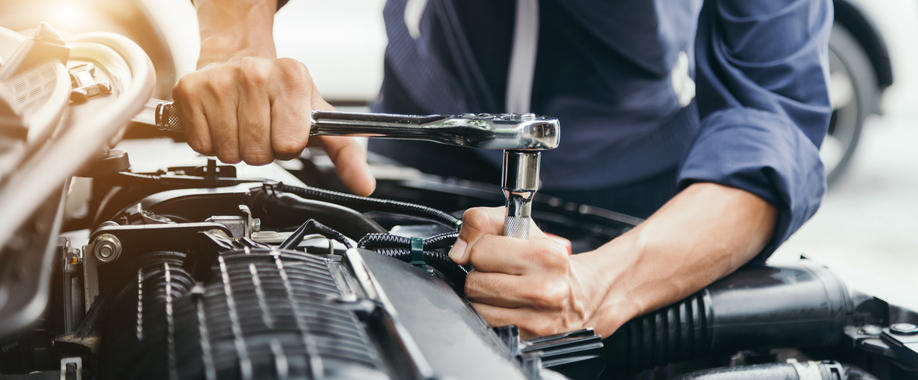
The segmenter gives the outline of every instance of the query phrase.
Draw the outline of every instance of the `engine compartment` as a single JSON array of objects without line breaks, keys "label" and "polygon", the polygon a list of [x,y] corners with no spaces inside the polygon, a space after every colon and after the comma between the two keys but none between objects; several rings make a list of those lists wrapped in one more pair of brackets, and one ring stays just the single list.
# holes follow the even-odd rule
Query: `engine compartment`
[{"label": "engine compartment", "polygon": [[[804,378],[818,372],[823,379],[869,378],[918,379],[918,313],[848,288],[844,280],[822,265],[805,260],[789,264],[743,268],[682,301],[629,322],[605,341],[588,329],[522,340],[515,326],[489,326],[462,295],[465,275],[472,268],[455,265],[446,255],[460,228],[462,211],[470,207],[503,205],[500,186],[431,176],[371,156],[371,165],[379,182],[373,199],[341,193],[329,158],[315,149],[292,161],[260,167],[224,165],[195,153],[167,133],[152,134],[127,121],[152,87],[152,74],[135,44],[109,36],[75,36],[54,46],[71,46],[67,69],[91,62],[99,68],[94,80],[114,83],[112,94],[65,104],[47,142],[24,134],[0,135],[0,162],[12,162],[9,172],[0,171],[0,209],[4,209],[0,257],[0,379],[265,379],[465,379],[726,378]],[[570,240],[573,254],[590,250],[628,231],[642,220],[606,210],[537,194],[532,203],[532,216],[542,230]],[[25,36],[0,33],[0,57],[24,43]],[[28,108],[1,116],[25,124]]]}]

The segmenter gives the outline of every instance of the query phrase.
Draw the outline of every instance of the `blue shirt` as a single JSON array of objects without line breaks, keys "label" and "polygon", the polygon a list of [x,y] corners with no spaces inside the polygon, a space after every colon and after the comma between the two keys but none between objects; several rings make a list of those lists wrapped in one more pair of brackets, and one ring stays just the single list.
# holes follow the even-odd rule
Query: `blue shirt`
[{"label": "blue shirt", "polygon": [[[561,146],[543,154],[541,176],[546,189],[586,189],[633,183],[678,166],[678,188],[684,188],[695,182],[713,182],[745,190],[764,199],[780,209],[774,238],[759,259],[766,257],[817,210],[825,190],[825,173],[817,154],[831,115],[827,86],[828,70],[828,41],[834,14],[830,0],[631,0],[540,0],[538,46],[531,100],[531,112],[558,117],[561,122]],[[386,54],[386,76],[376,110],[410,110],[417,113],[503,112],[513,34],[515,2],[488,0],[429,0],[419,24],[419,34],[414,39],[405,27],[404,0],[389,0],[384,11],[390,41]],[[673,86],[680,69],[679,57],[696,86],[694,102],[684,107]],[[495,166],[500,164],[499,152],[482,152]]]}]

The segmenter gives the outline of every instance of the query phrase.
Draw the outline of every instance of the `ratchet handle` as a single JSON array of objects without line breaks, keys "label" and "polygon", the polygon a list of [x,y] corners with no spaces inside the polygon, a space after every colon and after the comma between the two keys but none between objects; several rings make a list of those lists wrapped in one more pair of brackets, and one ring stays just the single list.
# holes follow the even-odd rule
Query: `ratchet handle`
[{"label": "ratchet handle", "polygon": [[183,126],[178,116],[173,103],[169,102],[159,102],[155,108],[155,125],[158,130],[181,133],[184,131]]},{"label": "ratchet handle", "polygon": [[[484,149],[534,152],[553,149],[559,144],[559,123],[556,118],[542,117],[531,114],[491,114],[415,115],[327,111],[312,110],[310,115],[309,136],[355,136],[428,141],[455,146]],[[155,125],[160,131],[185,132],[173,102],[159,102],[153,107],[151,101],[145,108],[144,117],[134,117],[136,122]],[[152,120],[148,117],[151,110],[153,115]]]},{"label": "ratchet handle", "polygon": [[[416,127],[445,119],[449,116],[435,115],[419,116],[413,115],[343,112],[313,110],[311,114],[311,123],[310,136],[324,135],[329,136],[354,135],[371,135],[379,132],[382,127],[394,137],[412,138],[422,135],[424,131],[413,127]],[[159,102],[155,108],[155,127],[159,130],[180,133],[185,131],[172,102]],[[398,128],[392,126],[403,126]]]}]

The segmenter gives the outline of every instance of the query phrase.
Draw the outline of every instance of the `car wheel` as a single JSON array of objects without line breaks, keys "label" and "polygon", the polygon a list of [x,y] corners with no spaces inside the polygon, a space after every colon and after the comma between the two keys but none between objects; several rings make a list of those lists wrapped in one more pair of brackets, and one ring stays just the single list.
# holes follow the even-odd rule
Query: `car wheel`
[{"label": "car wheel", "polygon": [[827,175],[827,180],[830,186],[836,183],[848,167],[859,140],[866,116],[871,112],[871,107],[877,86],[875,74],[865,51],[847,29],[836,23],[833,27],[829,43],[830,82],[829,91],[833,110],[827,135],[820,150],[820,156],[824,164]]}]

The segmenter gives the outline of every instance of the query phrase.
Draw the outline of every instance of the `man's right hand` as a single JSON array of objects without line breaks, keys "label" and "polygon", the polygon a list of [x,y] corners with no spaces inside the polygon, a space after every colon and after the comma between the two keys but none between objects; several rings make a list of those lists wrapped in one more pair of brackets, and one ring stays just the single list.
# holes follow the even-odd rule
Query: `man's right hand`
[{"label": "man's right hand", "polygon": [[178,115],[183,124],[187,142],[194,150],[205,155],[214,155],[224,163],[244,162],[255,165],[267,164],[276,159],[292,159],[298,157],[309,143],[318,142],[323,146],[334,163],[342,182],[357,195],[369,195],[375,189],[375,180],[369,172],[364,149],[353,138],[321,136],[309,142],[312,109],[335,110],[320,95],[305,65],[293,59],[276,57],[272,34],[275,2],[254,0],[203,0],[196,3],[201,30],[202,48],[197,71],[183,76],[173,89],[173,97]]}]

